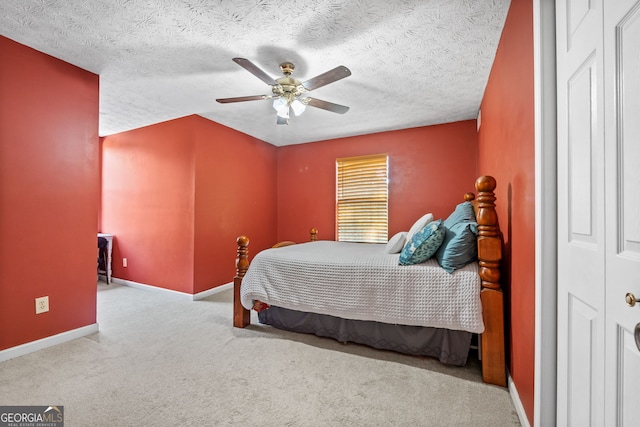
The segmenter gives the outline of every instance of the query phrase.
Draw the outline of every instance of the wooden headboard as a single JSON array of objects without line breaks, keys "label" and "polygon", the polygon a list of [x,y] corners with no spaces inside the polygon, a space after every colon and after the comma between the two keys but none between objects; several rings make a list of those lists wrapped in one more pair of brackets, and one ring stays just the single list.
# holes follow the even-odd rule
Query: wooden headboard
[{"label": "wooden headboard", "polygon": [[481,336],[481,359],[486,360],[493,360],[491,364],[483,364],[483,380],[488,383],[506,386],[505,346],[504,342],[504,300],[500,280],[500,264],[502,257],[502,236],[499,226],[497,213],[495,209],[495,196],[496,180],[490,176],[480,176],[475,183],[477,195],[470,193],[464,194],[464,200],[473,203],[478,229],[477,245],[478,249],[479,275],[481,280],[481,297],[485,330]]}]

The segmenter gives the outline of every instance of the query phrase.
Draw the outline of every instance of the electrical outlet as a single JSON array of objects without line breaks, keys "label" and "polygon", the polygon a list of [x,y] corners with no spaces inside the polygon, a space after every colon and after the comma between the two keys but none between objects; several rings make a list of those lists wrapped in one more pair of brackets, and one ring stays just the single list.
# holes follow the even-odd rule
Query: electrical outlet
[{"label": "electrical outlet", "polygon": [[122,259],[123,263],[123,267],[127,267],[128,265],[127,258],[124,258]]},{"label": "electrical outlet", "polygon": [[50,311],[49,310],[49,299],[48,295],[43,297],[37,298],[35,300],[35,314],[39,314]]}]

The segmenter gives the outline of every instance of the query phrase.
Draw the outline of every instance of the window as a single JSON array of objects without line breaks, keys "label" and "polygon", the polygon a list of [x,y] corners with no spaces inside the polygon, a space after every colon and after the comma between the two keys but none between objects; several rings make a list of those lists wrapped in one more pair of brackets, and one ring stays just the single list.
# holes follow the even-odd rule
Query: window
[{"label": "window", "polygon": [[386,243],[388,238],[388,162],[386,154],[336,159],[336,214],[337,240],[351,242]]}]

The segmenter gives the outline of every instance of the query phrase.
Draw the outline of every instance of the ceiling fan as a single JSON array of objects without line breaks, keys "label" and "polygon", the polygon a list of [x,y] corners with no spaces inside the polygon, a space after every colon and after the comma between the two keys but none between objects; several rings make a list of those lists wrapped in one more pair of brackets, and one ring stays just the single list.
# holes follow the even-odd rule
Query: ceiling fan
[{"label": "ceiling fan", "polygon": [[280,68],[284,76],[277,79],[273,78],[249,60],[244,58],[232,58],[235,62],[260,79],[271,86],[272,94],[268,95],[260,95],[215,99],[220,103],[228,103],[248,101],[274,99],[273,106],[277,113],[277,124],[288,124],[290,109],[297,116],[303,113],[307,105],[336,113],[343,114],[348,111],[349,107],[305,96],[301,96],[308,92],[351,75],[351,71],[346,66],[339,66],[302,83],[290,76],[295,68],[294,64],[287,62],[280,64]]}]

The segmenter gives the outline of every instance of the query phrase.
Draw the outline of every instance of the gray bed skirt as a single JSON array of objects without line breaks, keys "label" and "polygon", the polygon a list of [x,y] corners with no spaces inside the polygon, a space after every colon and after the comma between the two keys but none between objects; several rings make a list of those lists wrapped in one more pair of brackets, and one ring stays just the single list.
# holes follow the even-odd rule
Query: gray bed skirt
[{"label": "gray bed skirt", "polygon": [[327,315],[303,312],[273,306],[258,313],[259,322],[281,329],[297,332],[314,334],[323,337],[331,337],[342,343],[351,342],[367,345],[377,349],[390,350],[411,355],[426,356],[438,358],[442,363],[459,366],[465,366],[471,343],[472,333],[464,331],[382,323],[373,321],[349,320]]}]

